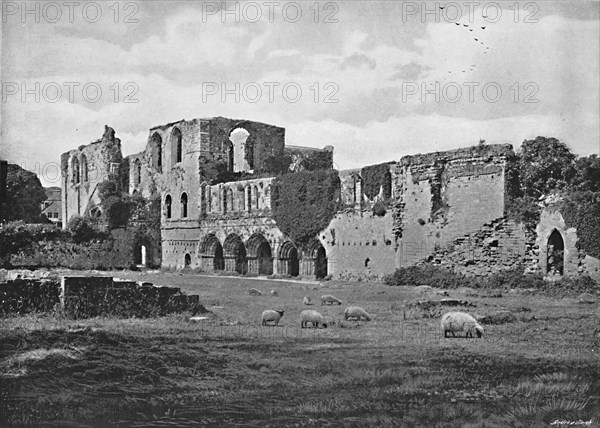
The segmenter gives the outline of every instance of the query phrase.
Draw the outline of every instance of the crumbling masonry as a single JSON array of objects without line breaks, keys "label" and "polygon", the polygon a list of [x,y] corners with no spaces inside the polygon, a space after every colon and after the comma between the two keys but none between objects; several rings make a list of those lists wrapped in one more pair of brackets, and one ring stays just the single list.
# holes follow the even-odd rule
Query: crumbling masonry
[{"label": "crumbling masonry", "polygon": [[[365,187],[374,188],[359,170],[339,171],[341,186],[339,198],[343,207],[308,248],[301,248],[280,230],[273,218],[271,207],[273,176],[266,175],[268,159],[288,155],[292,160],[289,173],[302,170],[308,156],[314,153],[325,156],[329,170],[333,167],[333,150],[330,146],[320,149],[285,145],[285,129],[252,121],[216,117],[174,122],[150,128],[146,150],[122,160],[120,142],[108,126],[102,139],[62,155],[63,181],[63,219],[67,220],[74,215],[100,215],[97,185],[127,164],[129,169],[129,194],[138,193],[145,197],[160,195],[162,208],[161,229],[162,243],[142,243],[143,252],[161,247],[162,267],[198,268],[204,271],[223,271],[264,275],[323,276],[352,280],[378,279],[398,268],[426,262],[446,265],[467,274],[483,276],[524,264],[528,272],[550,273],[547,247],[562,246],[563,273],[585,273],[598,276],[598,261],[575,252],[576,230],[565,230],[560,214],[543,214],[537,234],[505,219],[505,174],[507,159],[513,152],[512,145],[482,145],[450,151],[407,156],[380,166],[384,171],[379,194],[367,194]],[[214,180],[218,168],[234,175],[231,181]]]}]

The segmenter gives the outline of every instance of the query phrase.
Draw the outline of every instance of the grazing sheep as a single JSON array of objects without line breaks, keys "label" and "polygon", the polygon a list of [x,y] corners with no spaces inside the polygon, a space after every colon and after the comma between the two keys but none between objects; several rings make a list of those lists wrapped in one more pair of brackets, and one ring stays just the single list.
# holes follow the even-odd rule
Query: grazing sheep
[{"label": "grazing sheep", "polygon": [[322,296],[321,297],[321,305],[331,305],[336,304],[340,305],[342,304],[341,300],[340,300],[335,297],[331,295],[324,295]]},{"label": "grazing sheep", "polygon": [[259,296],[263,294],[261,291],[255,288],[251,288],[249,291],[249,294],[252,295]]},{"label": "grazing sheep", "polygon": [[300,313],[301,319],[301,328],[308,328],[308,323],[310,322],[314,328],[318,328],[320,323],[323,328],[327,328],[327,324],[324,316],[320,313],[314,310],[305,310]]},{"label": "grazing sheep", "polygon": [[278,325],[278,324],[280,320],[283,316],[284,312],[283,310],[265,310],[262,314],[262,324],[263,326],[267,325],[268,322],[274,322],[274,325]]},{"label": "grazing sheep", "polygon": [[311,297],[309,296],[305,296],[303,299],[303,304],[305,305],[309,305],[313,304],[311,302]]},{"label": "grazing sheep", "polygon": [[448,337],[449,331],[454,338],[456,333],[464,332],[466,337],[474,337],[472,333],[476,333],[478,338],[481,338],[483,334],[483,327],[469,314],[462,312],[449,312],[444,315],[441,320],[441,326],[444,333],[444,337]]},{"label": "grazing sheep", "polygon": [[345,320],[349,320],[351,318],[355,318],[356,320],[360,320],[363,318],[367,321],[371,321],[371,316],[363,309],[360,307],[355,306],[351,306],[346,308],[344,312],[344,316]]},{"label": "grazing sheep", "polygon": [[271,295],[275,296],[279,295],[278,294],[276,290],[271,290]]}]

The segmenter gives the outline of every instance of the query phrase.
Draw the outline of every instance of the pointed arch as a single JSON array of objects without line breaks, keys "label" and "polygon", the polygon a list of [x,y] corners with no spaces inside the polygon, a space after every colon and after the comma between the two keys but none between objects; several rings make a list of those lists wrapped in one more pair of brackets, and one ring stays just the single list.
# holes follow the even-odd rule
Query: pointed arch
[{"label": "pointed arch", "polygon": [[546,274],[558,274],[562,275],[564,272],[564,240],[560,232],[555,228],[548,237],[547,246],[547,261]]},{"label": "pointed arch", "polygon": [[162,172],[162,138],[158,132],[155,132],[151,138],[151,143],[152,163],[153,167],[159,172]]},{"label": "pointed arch", "polygon": [[182,162],[183,151],[182,142],[182,133],[178,127],[174,127],[171,133],[170,139],[171,155],[171,167],[178,163]]}]

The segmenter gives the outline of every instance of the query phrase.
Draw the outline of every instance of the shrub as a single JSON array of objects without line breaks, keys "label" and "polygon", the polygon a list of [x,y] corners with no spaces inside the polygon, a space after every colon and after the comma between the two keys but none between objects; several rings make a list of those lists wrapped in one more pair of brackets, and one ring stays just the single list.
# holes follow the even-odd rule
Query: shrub
[{"label": "shrub", "polygon": [[88,219],[84,217],[78,216],[74,216],[70,218],[67,224],[67,228],[71,234],[74,243],[80,243],[90,241],[97,237],[97,232],[91,225]]},{"label": "shrub", "polygon": [[439,288],[451,289],[463,286],[474,287],[480,287],[476,279],[464,276],[451,270],[430,265],[420,265],[418,266],[412,266],[398,269],[392,274],[384,276],[383,280],[386,284],[396,286],[403,286],[432,285]]}]

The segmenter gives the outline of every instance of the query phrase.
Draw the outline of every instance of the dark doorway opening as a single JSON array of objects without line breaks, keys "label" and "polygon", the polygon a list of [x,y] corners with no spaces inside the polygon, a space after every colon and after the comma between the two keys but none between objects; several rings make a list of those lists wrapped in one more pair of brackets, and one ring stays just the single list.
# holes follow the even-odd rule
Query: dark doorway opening
[{"label": "dark doorway opening", "polygon": [[290,276],[295,277],[299,276],[299,264],[298,253],[296,249],[295,248],[290,250],[290,252],[288,262],[288,272]]},{"label": "dark doorway opening", "polygon": [[325,250],[321,245],[317,251],[316,255],[315,264],[315,275],[318,280],[327,276],[327,259]]},{"label": "dark doorway opening", "polygon": [[217,243],[215,247],[215,252],[213,260],[213,266],[214,270],[224,270],[225,268],[225,260],[223,254],[223,248],[220,243]]},{"label": "dark doorway opening", "polygon": [[268,242],[264,242],[259,245],[257,250],[258,270],[258,275],[273,275],[273,261],[272,254],[270,246]]},{"label": "dark doorway opening", "polygon": [[558,274],[562,275],[564,271],[564,242],[562,237],[560,233],[555,229],[551,234],[548,239],[547,252],[547,274]]}]

